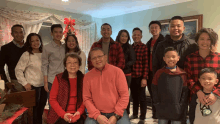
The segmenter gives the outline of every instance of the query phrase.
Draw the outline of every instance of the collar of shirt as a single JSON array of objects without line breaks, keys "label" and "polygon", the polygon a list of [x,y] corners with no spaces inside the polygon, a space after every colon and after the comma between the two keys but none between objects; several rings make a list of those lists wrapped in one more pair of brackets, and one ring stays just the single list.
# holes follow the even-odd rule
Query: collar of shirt
[{"label": "collar of shirt", "polygon": [[[21,48],[25,45],[23,43],[23,45],[18,44],[17,42],[13,40],[12,42],[18,47]],[[24,41],[22,42],[24,43]]]},{"label": "collar of shirt", "polygon": [[60,46],[53,41],[52,42],[53,47],[59,47],[64,45],[64,43],[62,43],[62,41]]},{"label": "collar of shirt", "polygon": [[[216,54],[214,52],[210,52],[208,56],[206,57],[214,57]],[[195,54],[197,57],[201,57],[198,50],[197,52],[196,50]]]},{"label": "collar of shirt", "polygon": [[[107,70],[107,69],[109,66],[110,65],[106,63],[101,72]],[[94,69],[99,72],[100,72],[100,70],[96,68]]]},{"label": "collar of shirt", "polygon": [[134,43],[131,45],[136,46],[141,46],[143,44],[142,41],[141,41],[136,44]]}]

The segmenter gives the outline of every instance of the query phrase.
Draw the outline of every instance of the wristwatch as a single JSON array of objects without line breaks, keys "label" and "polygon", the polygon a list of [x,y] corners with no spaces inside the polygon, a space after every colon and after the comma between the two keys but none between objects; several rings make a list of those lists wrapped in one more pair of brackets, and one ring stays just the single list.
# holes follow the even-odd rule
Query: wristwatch
[{"label": "wristwatch", "polygon": [[120,117],[119,115],[114,113],[114,117],[115,116],[117,120],[121,119],[121,115]]}]

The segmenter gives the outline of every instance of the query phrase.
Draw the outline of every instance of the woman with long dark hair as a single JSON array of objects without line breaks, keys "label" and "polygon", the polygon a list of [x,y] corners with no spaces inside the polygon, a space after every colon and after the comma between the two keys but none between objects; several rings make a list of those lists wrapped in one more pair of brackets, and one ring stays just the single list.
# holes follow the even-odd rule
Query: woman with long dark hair
[{"label": "woman with long dark hair", "polygon": [[[124,30],[120,30],[116,38],[116,42],[119,42],[120,43],[124,53],[125,59],[125,69],[124,67],[123,71],[125,74],[127,80],[128,86],[129,89],[130,87],[131,79],[131,75],[132,65],[135,63],[136,59],[135,52],[131,45],[129,44],[130,38],[129,34],[127,30],[123,29]],[[130,110],[129,112],[130,106],[130,101],[127,108],[128,115],[130,114]]]},{"label": "woman with long dark hair", "polygon": [[42,116],[44,109],[45,104],[46,106],[47,94],[47,93],[44,88],[43,74],[41,70],[41,62],[42,48],[43,46],[41,36],[35,33],[32,33],[27,36],[27,39],[24,46],[27,48],[27,51],[23,53],[19,60],[15,69],[15,73],[18,81],[23,87],[23,91],[24,90],[28,91],[34,89],[36,92],[36,97],[35,95],[36,100],[36,104],[33,108],[33,123],[36,124],[42,124]]},{"label": "woman with long dark hair", "polygon": [[69,34],[65,39],[65,53],[68,54],[72,53],[76,54],[80,56],[82,60],[82,64],[79,69],[84,75],[85,73],[86,57],[85,53],[80,49],[77,37],[73,34]]},{"label": "woman with long dark hair", "polygon": [[51,105],[48,116],[48,123],[51,124],[67,124],[71,123],[78,124],[82,124],[84,123],[85,115],[85,108],[83,104],[82,93],[83,80],[84,74],[80,71],[79,70],[80,65],[82,64],[81,62],[81,58],[76,54],[67,54],[65,58],[63,63],[65,67],[66,68],[64,72],[56,75],[50,93],[49,101]]}]

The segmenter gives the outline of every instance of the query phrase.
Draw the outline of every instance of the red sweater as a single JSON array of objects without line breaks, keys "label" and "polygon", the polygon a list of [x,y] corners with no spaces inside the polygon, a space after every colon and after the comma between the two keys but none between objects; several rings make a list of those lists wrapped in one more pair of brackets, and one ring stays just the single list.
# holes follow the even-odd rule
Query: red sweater
[{"label": "red sweater", "polygon": [[107,63],[102,71],[100,71],[94,68],[87,73],[84,77],[83,86],[83,102],[87,109],[89,114],[89,117],[92,118],[97,119],[101,112],[104,113],[113,113],[113,112],[121,116],[123,116],[124,111],[126,108],[128,104],[129,100],[129,96],[126,79],[124,74],[122,70],[119,68],[115,66],[108,64]]},{"label": "red sweater", "polygon": [[59,87],[58,81],[56,76],[55,79],[53,83],[52,88],[50,92],[50,97],[49,101],[51,105],[51,106],[55,111],[58,115],[59,116],[62,118],[64,118],[64,115],[67,113],[76,113],[74,112],[79,111],[81,115],[82,115],[85,109],[84,105],[82,104],[78,110],[76,110],[77,96],[77,78],[69,78],[70,86],[69,102],[68,103],[67,110],[65,111],[63,110],[57,101],[57,98]]}]

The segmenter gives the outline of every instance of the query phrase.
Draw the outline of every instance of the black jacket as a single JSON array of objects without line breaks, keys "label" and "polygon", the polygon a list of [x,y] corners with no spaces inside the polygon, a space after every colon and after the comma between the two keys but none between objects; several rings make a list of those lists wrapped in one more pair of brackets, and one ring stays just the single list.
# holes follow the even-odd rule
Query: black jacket
[{"label": "black jacket", "polygon": [[180,68],[184,69],[184,63],[186,56],[198,50],[198,47],[195,41],[187,38],[183,33],[183,35],[181,39],[177,41],[173,41],[170,36],[171,35],[166,35],[164,41],[160,42],[158,45],[154,54],[153,61],[152,66],[153,64],[153,74],[155,74],[157,70],[158,70],[165,66],[165,63],[163,59],[164,53],[165,48],[168,47],[174,47],[177,51],[180,56],[180,59],[177,64]]},{"label": "black jacket", "polygon": [[11,42],[7,44],[2,46],[1,48],[0,59],[0,75],[2,75],[2,77],[6,84],[8,82],[5,72],[4,67],[6,63],[8,67],[8,71],[9,73],[10,79],[14,79],[15,80],[17,79],[15,75],[15,68],[21,56],[26,50],[27,49],[23,46],[22,48],[17,47],[13,42],[12,40]]},{"label": "black jacket", "polygon": [[132,65],[135,63],[136,59],[135,51],[134,51],[133,47],[129,44],[128,43],[129,46],[127,50],[126,51],[125,45],[122,45],[123,53],[124,51],[125,63],[125,68],[123,70],[124,73],[127,74],[131,73],[132,69]]},{"label": "black jacket", "polygon": [[[164,37],[161,33],[160,35],[156,41],[153,47],[152,55],[154,58],[154,55],[156,48],[158,44],[159,43],[164,40]],[[150,54],[151,46],[151,42],[153,39],[152,37],[146,44],[146,45],[148,49],[148,62],[149,66],[147,67],[150,67]]]},{"label": "black jacket", "polygon": [[186,72],[181,69],[178,66],[175,72],[172,72],[164,67],[164,68],[158,70],[154,76],[152,84],[152,86],[153,102],[157,112],[155,116],[159,119],[163,119],[180,121],[184,118],[185,112],[184,114],[186,107],[187,109],[188,101],[188,93],[187,80],[187,76]]}]

